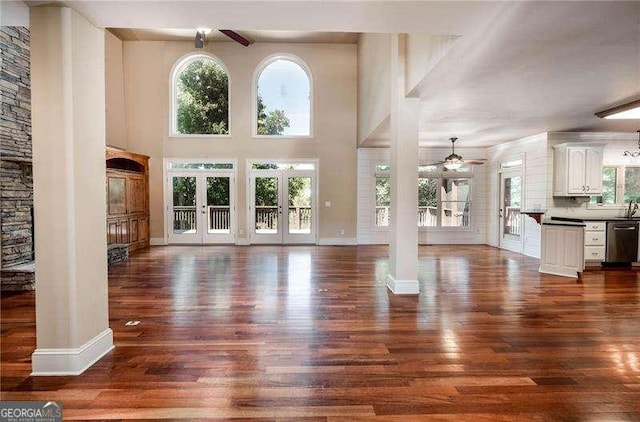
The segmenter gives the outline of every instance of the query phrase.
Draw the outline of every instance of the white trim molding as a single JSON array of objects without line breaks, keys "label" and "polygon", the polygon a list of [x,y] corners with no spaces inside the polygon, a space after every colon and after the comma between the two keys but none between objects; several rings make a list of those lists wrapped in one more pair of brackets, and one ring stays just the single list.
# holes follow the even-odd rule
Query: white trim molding
[{"label": "white trim molding", "polygon": [[320,238],[317,244],[319,245],[328,246],[332,245],[341,246],[348,246],[357,245],[358,243],[356,238]]},{"label": "white trim molding", "polygon": [[150,238],[150,245],[153,246],[166,246],[167,244],[166,239],[161,237],[158,237],[154,238]]},{"label": "white trim molding", "polygon": [[80,375],[109,352],[114,349],[113,340],[113,334],[112,329],[108,328],[78,348],[72,349],[36,349],[32,355],[32,371],[31,376],[59,376]]},{"label": "white trim molding", "polygon": [[246,246],[250,245],[249,239],[245,237],[237,237],[235,243],[236,246]]},{"label": "white trim molding", "polygon": [[388,274],[387,281],[387,286],[392,293],[400,295],[407,295],[409,294],[414,295],[419,294],[419,284],[418,280],[397,280],[390,274]]}]

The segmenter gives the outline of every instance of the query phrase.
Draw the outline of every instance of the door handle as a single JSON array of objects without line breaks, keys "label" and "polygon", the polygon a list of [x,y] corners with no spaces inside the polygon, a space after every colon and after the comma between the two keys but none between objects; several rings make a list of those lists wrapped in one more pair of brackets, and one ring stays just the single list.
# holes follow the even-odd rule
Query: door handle
[{"label": "door handle", "polygon": [[634,231],[632,230],[637,230],[637,227],[615,227],[612,229],[617,230],[630,230]]}]

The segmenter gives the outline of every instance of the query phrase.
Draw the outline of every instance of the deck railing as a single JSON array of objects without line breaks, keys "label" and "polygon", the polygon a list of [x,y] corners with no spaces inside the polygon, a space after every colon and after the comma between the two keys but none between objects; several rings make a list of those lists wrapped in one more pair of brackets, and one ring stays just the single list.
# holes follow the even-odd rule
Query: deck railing
[{"label": "deck railing", "polygon": [[[183,231],[196,230],[196,206],[173,206],[173,212],[174,230],[179,230]],[[231,215],[229,206],[207,206],[208,223],[207,221],[208,230],[229,230],[230,226],[230,219]]]},{"label": "deck railing", "polygon": [[520,212],[520,207],[507,207],[504,220],[504,234],[516,235],[517,236],[521,235],[521,225],[522,218]]},{"label": "deck railing", "polygon": [[[465,227],[469,225],[469,216],[468,212],[459,212],[453,209],[445,208],[443,210],[442,221],[442,226],[457,227]],[[433,227],[437,226],[438,212],[438,208],[431,206],[420,206],[417,213],[418,225],[420,227]],[[386,227],[390,225],[390,207],[386,206],[375,206],[375,220],[374,222],[376,227]]]}]

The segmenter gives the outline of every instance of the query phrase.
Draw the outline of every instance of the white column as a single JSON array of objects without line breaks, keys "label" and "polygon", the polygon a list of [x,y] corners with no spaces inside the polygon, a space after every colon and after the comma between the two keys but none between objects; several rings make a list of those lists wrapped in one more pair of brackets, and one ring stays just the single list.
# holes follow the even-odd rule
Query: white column
[{"label": "white column", "polygon": [[108,326],[107,267],[106,259],[105,150],[105,97],[104,30],[96,28],[80,15],[66,7],[33,7],[31,11],[31,55],[34,187],[36,275],[36,325],[37,347],[32,356],[33,375],[78,375],[113,348],[112,333]]},{"label": "white column", "polygon": [[391,52],[391,94],[390,127],[391,203],[390,262],[387,286],[395,294],[419,294],[419,286],[417,278],[418,256],[418,237],[417,218],[418,196],[418,144],[419,98],[405,98],[405,52],[406,36],[393,33]]}]

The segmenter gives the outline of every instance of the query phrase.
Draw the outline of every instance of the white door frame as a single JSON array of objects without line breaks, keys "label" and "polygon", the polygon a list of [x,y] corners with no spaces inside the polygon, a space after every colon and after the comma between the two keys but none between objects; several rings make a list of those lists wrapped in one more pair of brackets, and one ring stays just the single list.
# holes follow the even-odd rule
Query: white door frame
[{"label": "white door frame", "polygon": [[[246,175],[247,187],[246,191],[247,239],[249,244],[318,244],[319,218],[319,176],[319,159],[246,159]],[[281,229],[277,235],[261,234],[255,233],[255,210],[254,206],[255,190],[254,176],[275,176],[279,178],[278,186],[279,190],[279,203],[280,207],[279,220]],[[311,233],[302,235],[288,233],[288,180],[289,176],[300,177],[310,176],[312,178],[311,205],[312,210]],[[252,170],[253,164],[309,164],[314,169],[302,170]]]},{"label": "white door frame", "polygon": [[[237,160],[233,159],[171,158],[165,158],[163,169],[165,182],[164,187],[164,222],[165,244],[234,244],[237,234],[237,187],[236,183],[237,175]],[[230,185],[230,210],[229,233],[211,234],[207,232],[206,216],[202,217],[202,206],[206,206],[206,177],[228,177]],[[173,234],[173,191],[172,176],[196,177],[196,210],[198,233],[190,235]],[[184,164],[192,163],[215,164],[232,164],[233,169],[170,169],[171,163]]]},{"label": "white door frame", "polygon": [[[524,214],[521,214],[520,231],[520,236],[504,235],[504,226],[505,210],[503,210],[504,200],[504,181],[505,177],[520,177],[521,183],[521,210],[523,210],[525,205],[525,190],[524,167],[524,155],[520,155],[513,160],[522,160],[522,165],[506,168],[498,167],[498,244],[500,248],[523,254],[524,248]],[[502,160],[503,163],[511,160]]]}]

